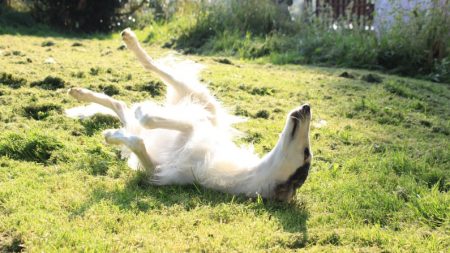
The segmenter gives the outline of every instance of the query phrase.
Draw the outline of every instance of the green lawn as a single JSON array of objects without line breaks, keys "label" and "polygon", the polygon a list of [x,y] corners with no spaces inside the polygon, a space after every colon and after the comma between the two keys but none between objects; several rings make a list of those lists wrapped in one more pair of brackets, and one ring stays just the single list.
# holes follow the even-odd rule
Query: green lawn
[{"label": "green lawn", "polygon": [[[177,186],[155,187],[147,184],[143,176],[128,169],[126,163],[120,160],[116,149],[104,145],[100,130],[117,127],[118,122],[112,118],[99,116],[85,121],[78,121],[64,117],[63,110],[80,104],[66,95],[67,87],[79,86],[109,93],[129,103],[151,98],[162,102],[164,92],[151,74],[143,70],[130,52],[120,49],[119,35],[88,39],[0,35],[0,251],[61,252],[83,251],[96,252],[172,252],[181,251],[242,252],[261,251],[280,252],[304,250],[310,252],[336,251],[379,252],[448,252],[450,245],[450,182],[450,86],[366,71],[289,65],[279,66],[230,58],[232,64],[221,64],[218,57],[188,57],[206,65],[201,78],[232,113],[248,116],[248,121],[236,127],[246,133],[237,143],[253,143],[258,154],[265,153],[273,147],[284,124],[285,116],[289,110],[305,102],[312,104],[313,124],[326,123],[311,129],[311,141],[314,158],[309,178],[300,190],[294,203],[284,204],[230,195],[194,186]],[[148,44],[145,48],[155,57],[169,52]],[[346,71],[354,78],[339,77]],[[380,78],[380,82],[369,82],[362,80]]]}]

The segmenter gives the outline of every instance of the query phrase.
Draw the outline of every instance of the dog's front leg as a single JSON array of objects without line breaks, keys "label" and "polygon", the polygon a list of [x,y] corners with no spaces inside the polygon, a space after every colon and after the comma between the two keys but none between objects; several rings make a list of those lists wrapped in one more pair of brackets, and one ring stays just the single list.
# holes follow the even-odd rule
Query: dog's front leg
[{"label": "dog's front leg", "polygon": [[137,108],[135,114],[136,118],[142,126],[148,129],[155,129],[160,128],[179,131],[188,134],[192,132],[194,127],[192,122],[186,119],[180,118],[181,114],[177,117],[168,112],[162,111],[155,113],[142,113],[141,108]]},{"label": "dog's front leg", "polygon": [[156,116],[147,114],[142,116],[139,121],[142,126],[149,129],[163,128],[164,129],[176,130],[185,133],[191,133],[193,129],[193,124],[190,122],[178,119],[171,118],[162,116]]}]

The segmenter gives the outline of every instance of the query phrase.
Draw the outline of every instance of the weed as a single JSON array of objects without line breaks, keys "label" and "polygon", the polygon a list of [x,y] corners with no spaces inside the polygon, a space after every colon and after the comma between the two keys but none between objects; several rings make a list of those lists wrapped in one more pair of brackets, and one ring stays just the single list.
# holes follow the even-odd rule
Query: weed
[{"label": "weed", "polygon": [[94,67],[90,68],[90,74],[94,76],[98,75],[100,73],[101,69],[100,67]]},{"label": "weed", "polygon": [[284,111],[280,108],[276,108],[272,110],[274,111],[272,112],[277,113],[283,113]]},{"label": "weed", "polygon": [[337,246],[341,244],[340,240],[340,236],[335,232],[334,232],[329,235],[322,241],[320,243],[323,245],[330,244],[335,245]]},{"label": "weed", "polygon": [[255,114],[255,118],[259,118],[268,119],[270,116],[270,112],[268,110],[262,109],[264,110],[260,110]]},{"label": "weed", "polygon": [[118,95],[120,93],[120,89],[117,87],[113,85],[109,85],[105,86],[101,85],[99,87],[106,95],[111,96]]},{"label": "weed", "polygon": [[48,40],[49,41],[45,41],[41,43],[41,46],[44,47],[51,47],[55,45],[55,42]]},{"label": "weed", "polygon": [[170,40],[164,43],[163,42],[162,48],[173,48],[176,42],[176,40],[174,39],[170,39]]},{"label": "weed", "polygon": [[75,47],[80,47],[85,46],[80,42],[75,42],[70,46]]},{"label": "weed", "polygon": [[366,74],[361,77],[361,80],[371,83],[380,83],[382,82],[382,78],[379,76],[375,74]]},{"label": "weed", "polygon": [[432,125],[433,124],[429,121],[425,120],[420,120],[419,123],[423,126],[430,128]]},{"label": "weed", "polygon": [[87,156],[85,160],[83,160],[82,168],[87,170],[93,175],[106,175],[108,171],[113,165],[117,159],[117,155],[111,152],[106,150],[105,148],[100,146],[96,146],[87,150]]},{"label": "weed", "polygon": [[275,94],[275,89],[267,87],[254,87],[248,86],[244,84],[242,84],[239,86],[239,90],[240,89],[247,92],[252,95],[265,96],[273,95],[274,92]]},{"label": "weed", "polygon": [[47,76],[44,80],[40,81],[36,81],[31,83],[30,86],[33,87],[38,87],[45,90],[55,90],[59,89],[64,88],[66,87],[66,83],[62,78],[58,77],[51,76]]},{"label": "weed", "polygon": [[46,135],[39,133],[21,133],[5,132],[0,137],[0,156],[6,156],[16,160],[30,161],[35,162],[46,164],[56,162],[49,159],[52,157],[52,153],[57,150],[63,148],[63,144],[53,136]]},{"label": "weed", "polygon": [[250,116],[250,113],[245,109],[240,106],[236,106],[235,111],[235,115],[239,116],[248,117]]},{"label": "weed", "polygon": [[113,128],[119,128],[120,126],[120,121],[115,117],[109,115],[97,114],[87,119],[81,120],[81,124],[83,125],[85,134],[89,136],[91,136],[97,132],[103,130]]},{"label": "weed", "polygon": [[257,132],[249,132],[246,137],[243,138],[244,141],[248,143],[255,144],[260,143],[263,137],[261,133]]},{"label": "weed", "polygon": [[436,126],[438,127],[433,127],[432,130],[433,133],[441,133],[447,136],[450,135],[450,132],[448,128],[441,126]]},{"label": "weed", "polygon": [[[412,106],[413,109],[421,112],[426,112],[426,106],[423,102],[419,101],[414,101],[413,105]],[[407,94],[407,96],[414,97],[414,95],[412,94]]]},{"label": "weed", "polygon": [[137,89],[140,91],[148,92],[151,96],[151,97],[155,97],[160,96],[165,92],[165,85],[159,81],[152,81],[146,84],[137,86]]},{"label": "weed", "polygon": [[74,72],[70,75],[73,77],[79,78],[82,79],[80,78],[85,78],[86,76],[84,72],[82,71],[77,71],[79,72]]},{"label": "weed", "polygon": [[425,197],[419,196],[412,200],[410,205],[413,209],[415,213],[420,219],[423,222],[429,225],[434,228],[442,226],[448,222],[448,206],[445,206],[445,200],[440,195],[437,187],[432,187],[431,195],[423,196]]},{"label": "weed", "polygon": [[233,65],[233,64],[229,59],[225,58],[219,58],[217,59],[213,59],[217,62],[223,64],[229,65]]},{"label": "weed", "polygon": [[7,233],[3,233],[5,234],[0,234],[0,250],[1,252],[12,253],[17,253],[25,251],[24,242],[19,236],[12,236]]},{"label": "weed", "polygon": [[24,116],[35,119],[36,120],[41,120],[46,118],[51,115],[51,112],[55,112],[60,113],[62,112],[62,108],[60,105],[56,104],[33,104],[35,105],[30,105],[23,107]]},{"label": "weed", "polygon": [[395,82],[391,81],[390,82],[386,82],[383,87],[388,91],[391,93],[392,93],[401,97],[410,98],[416,98],[417,96],[408,88],[403,84],[399,82]]},{"label": "weed", "polygon": [[339,76],[340,77],[352,79],[356,78],[351,74],[345,71],[346,72],[342,72]]},{"label": "weed", "polygon": [[26,55],[21,52],[22,51],[15,50],[13,52],[12,50],[12,55],[17,56],[24,56]]},{"label": "weed", "polygon": [[256,87],[251,90],[250,94],[254,95],[265,96],[269,96],[273,94],[274,93],[274,89],[265,87],[259,87],[261,88]]},{"label": "weed", "polygon": [[25,85],[26,85],[27,81],[25,79],[21,78],[15,77],[11,74],[6,73],[2,72],[4,73],[0,73],[0,84],[2,84],[14,89],[17,89]]}]

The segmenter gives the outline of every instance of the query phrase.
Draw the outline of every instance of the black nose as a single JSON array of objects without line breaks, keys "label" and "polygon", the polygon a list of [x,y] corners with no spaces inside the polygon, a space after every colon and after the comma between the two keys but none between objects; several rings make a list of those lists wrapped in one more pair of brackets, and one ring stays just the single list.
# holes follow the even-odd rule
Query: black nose
[{"label": "black nose", "polygon": [[303,104],[301,111],[307,114],[310,113],[310,105],[309,104],[305,104],[304,106]]}]

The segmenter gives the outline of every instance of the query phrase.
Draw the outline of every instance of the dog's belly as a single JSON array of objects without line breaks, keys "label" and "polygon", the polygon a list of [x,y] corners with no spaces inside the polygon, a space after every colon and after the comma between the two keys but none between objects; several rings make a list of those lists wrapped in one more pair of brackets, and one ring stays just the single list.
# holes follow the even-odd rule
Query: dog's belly
[{"label": "dog's belly", "polygon": [[184,147],[186,143],[189,139],[181,133],[177,131],[173,130],[161,129],[155,129],[151,130],[146,130],[142,133],[141,137],[143,138],[147,151],[151,158],[155,166],[159,166],[163,164],[167,163],[174,159],[176,159],[175,154],[179,149]]}]

